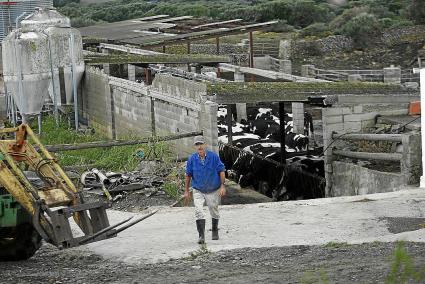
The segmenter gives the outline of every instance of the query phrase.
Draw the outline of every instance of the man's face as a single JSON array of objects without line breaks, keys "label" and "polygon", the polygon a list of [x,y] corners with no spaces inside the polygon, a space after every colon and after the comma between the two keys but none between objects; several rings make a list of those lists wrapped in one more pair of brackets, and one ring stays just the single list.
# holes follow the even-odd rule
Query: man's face
[{"label": "man's face", "polygon": [[205,154],[206,144],[202,144],[199,143],[195,144],[195,148],[198,154],[203,157]]}]

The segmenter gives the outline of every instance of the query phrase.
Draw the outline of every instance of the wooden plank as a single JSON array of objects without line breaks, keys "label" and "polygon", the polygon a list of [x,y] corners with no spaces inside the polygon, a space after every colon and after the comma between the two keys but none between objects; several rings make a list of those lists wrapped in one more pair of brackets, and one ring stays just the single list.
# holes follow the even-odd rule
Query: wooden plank
[{"label": "wooden plank", "polygon": [[362,134],[352,134],[334,133],[332,136],[333,139],[339,138],[337,139],[342,140],[348,140],[359,141],[363,140],[374,141],[381,141],[398,142],[402,142],[402,135],[400,134],[366,134],[368,133]]},{"label": "wooden plank", "polygon": [[198,132],[193,132],[181,134],[165,136],[148,137],[137,140],[127,141],[118,140],[106,141],[100,141],[84,143],[74,144],[66,144],[50,145],[46,145],[45,148],[50,152],[56,152],[78,150],[84,149],[99,148],[107,148],[121,146],[137,145],[149,143],[153,143],[161,141],[168,141],[197,136],[199,135],[203,135],[203,131],[196,131]]},{"label": "wooden plank", "polygon": [[[120,51],[131,54],[146,55],[160,55],[165,53],[163,53],[157,52],[149,50],[141,49],[135,47],[131,47],[127,46],[119,45],[105,43],[101,43],[100,46],[101,48],[106,49]],[[89,55],[91,54],[86,54]]]},{"label": "wooden plank", "polygon": [[154,15],[156,16],[151,16],[139,18],[136,20],[143,21],[149,21],[161,19],[169,17],[169,15]]},{"label": "wooden plank", "polygon": [[244,19],[234,19],[225,21],[209,23],[205,24],[196,26],[191,28],[193,30],[207,27],[223,25],[223,24],[227,24],[240,22]]},{"label": "wooden plank", "polygon": [[84,59],[85,63],[89,65],[110,64],[184,64],[195,63],[212,64],[216,64],[224,62],[230,62],[229,57],[225,56],[212,55],[190,54],[162,54],[142,55],[134,54],[124,55],[126,54],[118,55],[109,55],[105,56],[97,55],[90,54],[85,56]]},{"label": "wooden plank", "polygon": [[122,40],[123,43],[132,43],[137,44],[141,47],[152,47],[161,46],[165,44],[168,45],[180,43],[184,43],[187,41],[194,41],[217,37],[218,36],[226,36],[235,34],[248,33],[246,32],[261,30],[268,26],[270,26],[277,23],[279,21],[271,21],[267,22],[248,25],[240,26],[232,28],[222,29],[216,29],[196,32],[178,35],[173,37],[162,38],[157,40],[150,41],[149,39],[143,40],[138,40],[136,37],[131,40]]}]

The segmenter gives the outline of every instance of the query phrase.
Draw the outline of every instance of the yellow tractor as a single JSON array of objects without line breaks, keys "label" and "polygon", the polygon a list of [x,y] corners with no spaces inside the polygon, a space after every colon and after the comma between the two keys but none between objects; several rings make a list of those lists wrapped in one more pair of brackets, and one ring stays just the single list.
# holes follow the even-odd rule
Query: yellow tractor
[{"label": "yellow tractor", "polygon": [[[154,212],[135,220],[128,219],[111,226],[106,213],[106,209],[111,206],[109,202],[103,202],[85,203],[82,194],[75,186],[59,165],[55,159],[44,147],[28,125],[23,124],[15,128],[0,129],[0,260],[20,260],[29,258],[40,248],[42,239],[62,249],[69,248],[113,237],[123,230],[154,214]],[[36,185],[29,179],[28,173],[35,174],[38,181]],[[14,139],[9,138],[14,135]]]}]

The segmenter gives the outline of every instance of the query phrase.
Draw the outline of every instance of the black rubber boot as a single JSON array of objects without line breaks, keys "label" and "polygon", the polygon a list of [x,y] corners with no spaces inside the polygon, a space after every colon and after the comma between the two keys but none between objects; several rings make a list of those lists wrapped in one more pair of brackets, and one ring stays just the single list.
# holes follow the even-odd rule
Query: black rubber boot
[{"label": "black rubber boot", "polygon": [[198,244],[202,244],[205,243],[205,219],[198,219],[200,220],[196,220],[197,229],[199,234]]},{"label": "black rubber boot", "polygon": [[212,218],[212,240],[217,240],[219,239],[218,228],[218,223],[219,219],[216,219]]}]

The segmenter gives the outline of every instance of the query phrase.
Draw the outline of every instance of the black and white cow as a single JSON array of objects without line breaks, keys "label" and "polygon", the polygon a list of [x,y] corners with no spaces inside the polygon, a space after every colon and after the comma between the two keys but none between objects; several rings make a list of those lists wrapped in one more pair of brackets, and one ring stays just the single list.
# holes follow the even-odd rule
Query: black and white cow
[{"label": "black and white cow", "polygon": [[[304,186],[299,187],[295,184],[305,184],[302,178],[303,174],[308,173],[313,181],[309,184],[314,184],[316,176],[324,175],[322,170],[318,172],[318,168],[323,167],[323,159],[305,156],[287,159],[287,165],[295,164],[291,166],[283,167],[259,157],[263,157],[281,163],[280,132],[280,121],[271,108],[248,109],[248,121],[233,122],[232,129],[233,146],[243,149],[243,152],[223,144],[228,143],[227,130],[227,109],[220,106],[218,116],[219,140],[222,143],[220,147],[220,155],[230,175],[243,187],[252,186],[260,192],[277,200],[285,200],[289,199],[322,197],[320,192],[313,192]],[[293,133],[292,114],[285,114],[284,120],[285,134],[285,145],[286,157],[301,154],[308,150],[308,136]],[[306,133],[312,130],[312,119],[306,114],[305,125]]]}]

